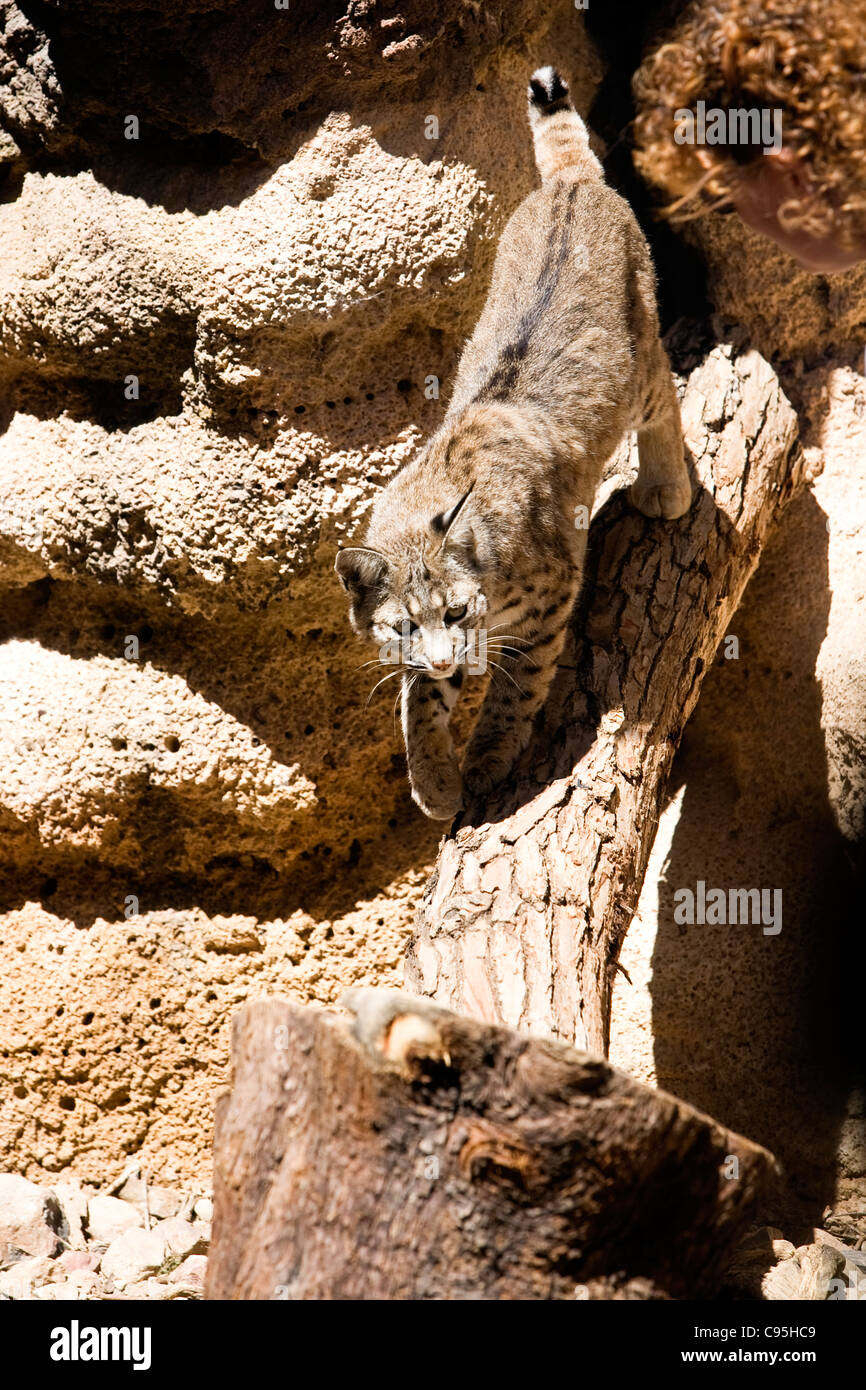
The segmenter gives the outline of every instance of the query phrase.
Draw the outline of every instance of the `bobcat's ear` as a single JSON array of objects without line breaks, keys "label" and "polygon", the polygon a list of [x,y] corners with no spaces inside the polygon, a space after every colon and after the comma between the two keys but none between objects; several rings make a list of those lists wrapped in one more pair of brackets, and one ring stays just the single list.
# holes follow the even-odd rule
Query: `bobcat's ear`
[{"label": "bobcat's ear", "polygon": [[363,547],[351,547],[338,551],[334,568],[344,588],[348,591],[358,591],[373,587],[381,582],[387,570],[387,561],[381,553],[375,550]]},{"label": "bobcat's ear", "polygon": [[452,507],[438,514],[431,519],[431,529],[442,538],[442,548],[449,541],[459,544],[464,544],[472,539],[472,530],[469,516],[463,509],[473,489],[474,483]]}]

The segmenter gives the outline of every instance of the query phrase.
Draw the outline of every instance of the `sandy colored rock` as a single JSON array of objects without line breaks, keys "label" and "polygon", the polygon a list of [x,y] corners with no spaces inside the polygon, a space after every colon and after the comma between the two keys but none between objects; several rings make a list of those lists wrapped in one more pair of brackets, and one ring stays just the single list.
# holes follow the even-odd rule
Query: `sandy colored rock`
[{"label": "sandy colored rock", "polygon": [[125,1232],[143,1225],[142,1217],[131,1205],[111,1196],[97,1195],[89,1199],[87,1213],[87,1222],[90,1239],[95,1243],[109,1244]]},{"label": "sandy colored rock", "polygon": [[[79,0],[31,18],[30,8],[4,0],[0,70],[10,80],[0,110],[1,123],[26,151],[73,152],[101,159],[123,148],[123,112],[139,113],[142,162],[177,145],[175,157],[228,158],[243,152],[279,160],[292,149],[298,127],[342,105],[395,105],[417,95],[420,99],[469,92],[501,50],[530,42],[549,25],[549,9],[532,0],[497,0],[481,8],[452,3],[431,7],[422,0],[404,0],[397,12],[372,0],[306,8],[277,8],[272,0],[195,0],[179,8],[173,1]],[[575,24],[564,3],[558,9]],[[130,43],[130,25],[135,27],[136,43]]]},{"label": "sandy colored rock", "polygon": [[770,359],[805,359],[816,365],[824,355],[843,356],[859,348],[862,359],[862,345],[866,339],[866,262],[838,274],[817,275],[803,269],[792,256],[742,223],[737,215],[721,216],[710,214],[682,226],[683,240],[698,248],[707,270],[707,295],[715,311],[746,329],[753,344]]},{"label": "sandy colored rock", "polygon": [[67,1277],[71,1277],[74,1273],[83,1271],[94,1273],[98,1268],[100,1261],[99,1255],[83,1250],[70,1250],[62,1253],[57,1260],[57,1266],[65,1272]]},{"label": "sandy colored rock", "polygon": [[[505,101],[523,100],[526,67],[505,61],[495,75],[487,101],[458,104],[435,142],[424,139],[421,111],[392,110],[388,132],[338,113],[324,121],[286,162],[257,176],[226,170],[221,205],[197,216],[109,188],[87,171],[72,178],[28,173],[19,198],[0,207],[0,232],[8,249],[0,299],[0,375],[20,413],[0,447],[0,466],[10,479],[9,499],[0,514],[0,570],[19,583],[39,575],[95,574],[134,588],[147,585],[191,609],[212,604],[217,582],[240,603],[257,605],[310,565],[317,545],[357,525],[373,495],[440,415],[438,398],[460,345],[474,324],[498,226],[532,181],[529,139],[507,136],[492,114]],[[568,33],[574,90],[585,102],[595,75],[578,22]],[[494,175],[502,191],[497,202],[487,184]]]},{"label": "sandy colored rock", "polygon": [[202,1254],[191,1254],[168,1276],[168,1282],[172,1284],[189,1284],[203,1289],[207,1266],[207,1257]]},{"label": "sandy colored rock", "polygon": [[10,1264],[26,1256],[38,1257],[53,1256],[60,1248],[63,1229],[62,1213],[53,1193],[16,1174],[2,1173],[0,1177],[0,1266]]},{"label": "sandy colored rock", "polygon": [[[100,917],[98,903],[119,890],[115,878],[75,876],[56,892],[71,896],[69,917],[33,902],[3,917],[0,941],[12,962],[26,961],[26,969],[4,982],[0,1042],[4,1074],[15,1081],[3,1085],[3,1160],[35,1174],[72,1168],[83,1178],[100,1184],[124,1171],[127,1155],[139,1155],[165,1184],[184,1178],[209,1187],[211,1175],[210,1142],[215,1096],[226,1080],[231,1013],[243,1000],[269,994],[331,1004],[348,984],[401,983],[403,955],[425,875],[421,867],[356,906],[335,892],[312,903],[316,916],[299,910],[287,918],[209,915],[201,910],[148,912],[145,898],[138,919],[123,919],[123,892],[111,918]],[[263,942],[263,950],[232,952],[206,948],[215,931],[221,939],[246,938],[253,928]],[[86,931],[77,924],[80,902],[89,902]]]},{"label": "sandy colored rock", "polygon": [[33,1296],[33,1291],[51,1277],[55,1262],[46,1255],[18,1260],[7,1269],[0,1271],[0,1295],[16,1300],[24,1300]]},{"label": "sandy colored rock", "polygon": [[80,1298],[99,1297],[103,1291],[103,1282],[98,1273],[84,1269],[77,1269],[70,1272],[67,1276],[67,1283],[76,1290]]},{"label": "sandy colored rock", "polygon": [[0,230],[6,250],[0,275],[0,359],[4,376],[10,379],[42,377],[57,384],[78,378],[114,382],[121,400],[126,372],[137,369],[152,399],[177,392],[175,362],[191,351],[191,310],[187,280],[167,227],[168,216],[159,209],[149,209],[143,200],[110,193],[87,171],[72,177],[26,174],[19,198],[0,207]]},{"label": "sandy colored rock", "polygon": [[[282,848],[292,845],[292,822],[315,807],[315,789],[298,767],[278,764],[256,737],[229,714],[190,689],[180,677],[155,670],[148,663],[100,658],[81,663],[37,645],[10,641],[0,650],[0,689],[4,714],[0,732],[0,757],[7,769],[0,805],[9,826],[8,853],[23,836],[22,857],[33,854],[33,841],[60,849],[84,849],[125,869],[142,862],[143,853],[136,827],[149,818],[138,803],[141,796],[164,807],[164,834],[174,840],[172,858],[178,871],[198,873],[219,852],[267,853],[277,868]],[[248,833],[239,841],[236,826],[248,821]],[[232,827],[227,837],[220,829],[221,823]]]},{"label": "sandy colored rock", "polygon": [[118,1195],[124,1202],[133,1204],[142,1216],[146,1212],[150,1217],[158,1220],[176,1217],[184,1204],[182,1196],[175,1190],[146,1182],[138,1175],[131,1175],[118,1190]]},{"label": "sandy colored rock", "polygon": [[172,1297],[171,1287],[160,1279],[150,1277],[135,1280],[127,1284],[116,1286],[116,1292],[111,1296],[138,1302],[144,1300],[161,1300]]},{"label": "sandy colored rock", "polygon": [[81,1291],[77,1284],[65,1281],[61,1283],[47,1283],[34,1290],[33,1298],[38,1301],[78,1301],[81,1297]]},{"label": "sandy colored rock", "polygon": [[122,1288],[140,1281],[147,1275],[157,1272],[164,1262],[168,1253],[167,1243],[157,1230],[130,1229],[113,1239],[101,1259],[100,1272],[105,1279],[111,1279]]},{"label": "sandy colored rock", "polygon": [[164,1239],[171,1254],[178,1256],[183,1260],[192,1255],[206,1255],[210,1231],[199,1225],[176,1218],[170,1218],[158,1223],[155,1229],[157,1234]]}]

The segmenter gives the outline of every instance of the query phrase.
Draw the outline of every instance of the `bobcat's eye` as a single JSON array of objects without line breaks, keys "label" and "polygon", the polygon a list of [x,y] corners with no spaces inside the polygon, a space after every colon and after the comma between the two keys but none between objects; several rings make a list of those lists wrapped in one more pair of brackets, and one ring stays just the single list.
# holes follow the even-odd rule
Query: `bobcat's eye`
[{"label": "bobcat's eye", "polygon": [[402,619],[401,621],[394,624],[393,629],[398,636],[402,638],[405,630],[410,636],[418,630],[418,626],[412,619]]},{"label": "bobcat's eye", "polygon": [[454,623],[459,621],[467,614],[467,604],[449,607],[446,611],[444,620],[448,623]]}]

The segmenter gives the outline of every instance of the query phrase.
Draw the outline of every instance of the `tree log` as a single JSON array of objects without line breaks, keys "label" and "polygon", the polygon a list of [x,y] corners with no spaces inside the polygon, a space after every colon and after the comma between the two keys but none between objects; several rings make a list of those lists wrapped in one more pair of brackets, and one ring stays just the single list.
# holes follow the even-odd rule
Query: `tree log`
[{"label": "tree log", "polygon": [[692,1298],[709,1294],[776,1168],[772,1155],[662,1092],[638,1084],[602,1061],[556,1043],[451,1014],[393,990],[352,990],[345,1001],[355,1015],[352,1035],[345,1023],[321,1011],[276,1000],[246,1005],[233,1020],[232,1089],[218,1100],[214,1156],[214,1221],[205,1295],[211,1299],[475,1299]]},{"label": "tree log", "polygon": [[409,988],[459,1012],[547,1033],[606,1056],[609,1039],[611,995],[620,949],[638,901],[672,760],[702,683],[781,508],[805,479],[795,417],[772,370],[756,352],[717,346],[689,375],[681,402],[685,440],[698,492],[690,512],[678,522],[649,521],[631,508],[621,490],[598,511],[591,524],[585,582],[571,622],[570,637],[539,728],[509,783],[467,812],[444,841],[419,912],[405,971]]}]

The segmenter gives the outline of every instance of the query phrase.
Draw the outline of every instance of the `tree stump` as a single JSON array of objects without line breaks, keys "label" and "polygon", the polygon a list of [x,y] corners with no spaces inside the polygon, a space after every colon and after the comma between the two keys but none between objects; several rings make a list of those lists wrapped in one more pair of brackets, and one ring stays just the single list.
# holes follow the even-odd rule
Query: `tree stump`
[{"label": "tree stump", "polygon": [[699,491],[689,513],[676,523],[646,520],[618,492],[595,516],[590,531],[585,581],[542,723],[510,781],[485,802],[471,807],[445,840],[421,905],[406,968],[407,985],[416,993],[478,1018],[534,1029],[605,1055],[608,1047],[612,985],[624,937],[637,905],[674,754],[709,668],[781,508],[805,479],[794,414],[769,366],[756,352],[717,346],[689,375],[681,402],[685,439]]},{"label": "tree stump", "polygon": [[709,1293],[774,1170],[773,1156],[671,1096],[636,1083],[599,1058],[580,1054],[561,1044],[452,1014],[403,993],[353,989],[345,1000],[355,1015],[353,1030],[330,1014],[278,1000],[247,1004],[233,1020],[232,1089],[218,1101],[215,1136],[213,1237],[205,1291],[209,1299],[477,1299],[694,1298]]}]

